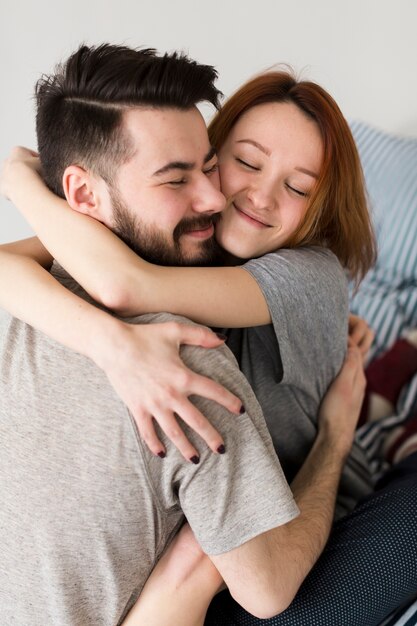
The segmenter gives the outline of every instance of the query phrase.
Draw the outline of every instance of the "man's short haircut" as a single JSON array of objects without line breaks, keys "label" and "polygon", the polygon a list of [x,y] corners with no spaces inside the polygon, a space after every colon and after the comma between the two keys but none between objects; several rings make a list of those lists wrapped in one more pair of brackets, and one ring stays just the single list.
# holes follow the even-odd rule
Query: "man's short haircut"
[{"label": "man's short haircut", "polygon": [[221,92],[213,85],[218,75],[212,66],[198,64],[180,52],[158,56],[154,49],[133,49],[123,46],[103,44],[95,47],[82,46],[63,63],[57,66],[53,74],[42,76],[36,86],[37,115],[36,120],[38,144],[44,178],[49,187],[57,194],[64,198],[62,179],[66,167],[75,164],[90,170],[111,184],[118,167],[133,155],[133,144],[122,124],[123,112],[130,108],[144,107],[188,109],[201,102],[207,101],[218,109]]}]

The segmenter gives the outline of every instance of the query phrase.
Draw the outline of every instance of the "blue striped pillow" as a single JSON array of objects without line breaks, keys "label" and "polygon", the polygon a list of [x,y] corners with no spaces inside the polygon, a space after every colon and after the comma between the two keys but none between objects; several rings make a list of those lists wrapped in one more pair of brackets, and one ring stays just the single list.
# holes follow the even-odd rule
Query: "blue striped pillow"
[{"label": "blue striped pillow", "polygon": [[377,264],[369,273],[352,299],[351,306],[353,311],[364,317],[376,332],[376,343],[374,349],[374,355],[389,347],[405,328],[417,327],[417,139],[399,137],[382,132],[361,122],[352,122],[351,127],[360,155],[365,176],[372,214],[377,235],[379,254]]}]

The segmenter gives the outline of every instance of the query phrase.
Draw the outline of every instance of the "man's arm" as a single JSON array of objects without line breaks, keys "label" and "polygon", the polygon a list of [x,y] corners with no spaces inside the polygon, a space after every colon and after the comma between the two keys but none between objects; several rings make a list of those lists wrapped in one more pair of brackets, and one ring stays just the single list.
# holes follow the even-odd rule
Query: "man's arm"
[{"label": "man's arm", "polygon": [[299,517],[289,523],[261,535],[229,553],[210,557],[223,577],[233,597],[248,611],[261,618],[267,618],[285,610],[293,600],[300,586],[321,553],[327,541],[332,524],[338,485],[345,461],[351,447],[365,387],[365,380],[360,352],[351,348],[340,374],[333,383],[323,402],[320,412],[319,433],[307,459],[291,486],[301,513]]},{"label": "man's arm", "polygon": [[205,555],[187,524],[175,539],[150,576],[137,602],[125,620],[122,626],[139,626],[145,623],[149,626],[169,626],[178,622],[185,626],[203,626],[206,613],[212,599],[219,589],[224,577],[235,600],[249,612],[260,618],[267,618],[277,614],[287,607],[305,576],[314,564],[324,547],[327,540],[333,518],[335,499],[342,465],[341,458],[335,454],[325,436],[319,435],[304,465],[291,485],[301,513],[299,517],[285,525],[263,534],[227,554],[215,557]]},{"label": "man's arm", "polygon": [[[359,349],[351,349],[340,373],[331,386],[321,406],[319,434],[303,466],[291,486],[301,513],[299,517],[259,536],[227,553],[212,557],[205,556],[189,529],[183,528],[182,549],[173,544],[150,577],[138,602],[128,617],[126,625],[142,624],[145,617],[159,626],[180,622],[185,626],[202,625],[210,600],[218,590],[221,573],[235,599],[247,610],[260,618],[272,617],[287,608],[326,544],[332,523],[338,484],[343,466],[352,442],[365,387],[365,381]],[[165,616],[157,607],[169,605],[169,615]],[[196,584],[202,591],[196,595]],[[184,537],[186,541],[187,550],[184,550]]]},{"label": "man's arm", "polygon": [[123,626],[170,626],[177,624],[184,626],[203,626],[206,613],[213,596],[219,591],[223,583],[221,576],[209,558],[204,553],[195,538],[189,525],[185,524],[176,536],[161,559],[156,566],[142,591],[138,600],[123,622]]}]

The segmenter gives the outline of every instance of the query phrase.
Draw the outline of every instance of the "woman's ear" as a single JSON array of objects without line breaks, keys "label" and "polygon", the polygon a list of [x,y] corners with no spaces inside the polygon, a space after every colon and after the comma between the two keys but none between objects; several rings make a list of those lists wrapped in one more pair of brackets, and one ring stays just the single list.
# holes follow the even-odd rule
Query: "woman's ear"
[{"label": "woman's ear", "polygon": [[63,188],[67,201],[71,208],[77,211],[88,215],[96,219],[100,219],[100,212],[95,181],[90,172],[79,166],[75,165],[70,165],[65,169],[63,177]]}]

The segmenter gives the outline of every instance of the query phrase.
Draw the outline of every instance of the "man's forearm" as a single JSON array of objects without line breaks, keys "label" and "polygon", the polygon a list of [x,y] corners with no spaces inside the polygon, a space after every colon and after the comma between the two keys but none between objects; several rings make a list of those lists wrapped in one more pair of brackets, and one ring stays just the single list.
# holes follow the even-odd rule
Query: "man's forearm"
[{"label": "man's forearm", "polygon": [[208,557],[203,553],[187,523],[181,530],[155,568],[142,591],[139,599],[124,621],[122,626],[171,626],[176,623],[185,626],[202,626],[210,601],[220,588],[222,580],[220,575]]},{"label": "man's forearm", "polygon": [[302,550],[304,561],[303,566],[308,573],[325,547],[332,525],[338,488],[342,471],[345,461],[345,455],[338,450],[323,436],[319,434],[304,464],[291,484],[291,488],[300,510],[300,516],[291,522],[288,526],[294,538],[295,545],[299,545]]},{"label": "man's forearm", "polygon": [[[282,612],[291,604],[299,588],[322,552],[328,539],[332,524],[338,487],[345,456],[335,444],[334,439],[327,438],[320,432],[305,462],[291,485],[295,498],[300,510],[300,515],[295,519],[264,534],[263,538],[265,542],[262,561],[256,566],[263,569],[262,576],[257,577],[261,586],[255,591],[257,595],[264,594],[263,604],[266,617]],[[232,595],[241,603],[240,595]]]}]

